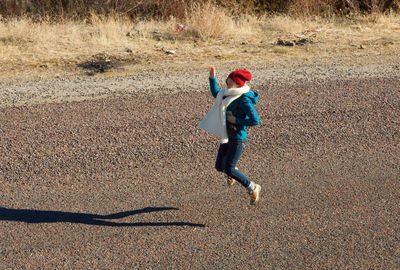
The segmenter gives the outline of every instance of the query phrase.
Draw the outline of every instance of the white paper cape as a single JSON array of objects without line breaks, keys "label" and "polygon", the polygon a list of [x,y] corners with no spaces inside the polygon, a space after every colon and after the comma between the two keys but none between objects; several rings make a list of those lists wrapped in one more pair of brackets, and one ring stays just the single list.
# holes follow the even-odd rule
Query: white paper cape
[{"label": "white paper cape", "polygon": [[198,125],[198,127],[205,130],[210,133],[220,137],[220,143],[227,143],[228,139],[226,123],[226,109],[229,105],[231,103],[242,95],[250,90],[248,86],[244,84],[244,86],[240,88],[236,88],[224,89],[220,90],[213,105],[210,110]]}]

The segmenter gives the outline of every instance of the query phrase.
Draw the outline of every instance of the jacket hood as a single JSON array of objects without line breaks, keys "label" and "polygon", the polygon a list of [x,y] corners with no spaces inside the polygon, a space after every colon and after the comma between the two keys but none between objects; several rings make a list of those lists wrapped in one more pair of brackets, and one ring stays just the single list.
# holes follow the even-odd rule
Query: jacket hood
[{"label": "jacket hood", "polygon": [[244,96],[251,100],[254,105],[257,103],[259,95],[256,91],[251,90],[246,93],[242,95]]}]

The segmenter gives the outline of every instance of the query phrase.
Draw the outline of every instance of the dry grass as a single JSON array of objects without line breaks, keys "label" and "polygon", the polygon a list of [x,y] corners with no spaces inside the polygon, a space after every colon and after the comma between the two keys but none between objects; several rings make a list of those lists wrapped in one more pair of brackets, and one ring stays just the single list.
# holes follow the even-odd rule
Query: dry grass
[{"label": "dry grass", "polygon": [[164,19],[173,16],[180,19],[184,19],[187,9],[194,4],[212,4],[224,7],[237,14],[264,14],[265,12],[287,14],[301,16],[308,16],[337,14],[360,13],[380,13],[392,10],[400,10],[400,0],[298,0],[294,1],[280,0],[248,0],[244,1],[232,0],[127,0],[0,0],[0,16],[4,16],[8,18],[24,15],[38,19],[49,17],[55,19],[87,19],[90,14],[94,12],[100,15],[127,15],[133,18],[142,17]]},{"label": "dry grass", "polygon": [[192,4],[185,17],[185,24],[190,25],[189,33],[193,36],[204,40],[220,38],[228,38],[234,36],[236,32],[238,25],[234,23],[231,17],[228,16],[228,11],[217,7],[209,2],[203,5],[197,4],[196,3]]},{"label": "dry grass", "polygon": [[100,51],[117,50],[129,45],[128,39],[124,37],[128,31],[132,28],[132,24],[126,21],[120,21],[113,19],[102,20],[98,19],[91,24],[72,22],[59,23],[55,24],[51,23],[34,23],[28,19],[17,19],[4,23],[0,23],[0,51],[3,60],[37,61],[66,60],[71,60],[78,59],[82,56],[92,55]]},{"label": "dry grass", "polygon": [[[188,31],[175,32],[175,24],[180,21],[172,17],[166,21],[142,20],[135,23],[123,17],[100,17],[92,15],[89,23],[72,21],[57,23],[44,22],[36,23],[24,18],[0,22],[0,62],[3,70],[12,69],[19,66],[29,67],[72,66],[100,54],[131,63],[153,63],[171,61],[181,62],[252,59],[265,60],[288,56],[305,59],[313,55],[341,54],[359,52],[359,46],[369,49],[368,53],[373,53],[385,48],[389,52],[398,50],[400,45],[400,16],[395,14],[359,16],[348,18],[340,17],[300,19],[282,15],[258,17],[250,15],[234,18],[228,15],[227,10],[208,4],[202,6],[194,4],[187,12],[185,18],[182,22],[188,26]],[[286,40],[305,38],[309,41],[305,46],[281,47],[276,45],[278,38]],[[165,49],[178,50],[174,57],[165,58]]]}]

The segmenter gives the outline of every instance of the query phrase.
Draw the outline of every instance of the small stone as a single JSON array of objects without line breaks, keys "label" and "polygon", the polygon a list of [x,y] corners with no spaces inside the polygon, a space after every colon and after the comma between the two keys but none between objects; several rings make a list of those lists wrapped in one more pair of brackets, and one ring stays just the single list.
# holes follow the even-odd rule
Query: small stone
[{"label": "small stone", "polygon": [[175,50],[166,50],[166,54],[170,56],[174,55],[176,52]]},{"label": "small stone", "polygon": [[282,46],[294,46],[295,44],[294,42],[290,41],[285,41],[279,38],[277,42],[277,45]]}]

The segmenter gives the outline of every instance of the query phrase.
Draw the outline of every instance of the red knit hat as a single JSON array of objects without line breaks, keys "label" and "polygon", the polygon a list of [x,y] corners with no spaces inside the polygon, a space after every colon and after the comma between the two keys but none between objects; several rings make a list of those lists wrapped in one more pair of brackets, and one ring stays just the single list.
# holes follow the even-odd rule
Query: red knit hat
[{"label": "red knit hat", "polygon": [[245,82],[251,80],[252,76],[250,72],[246,70],[235,70],[229,74],[228,78],[230,78],[236,83],[241,86],[244,86]]}]

